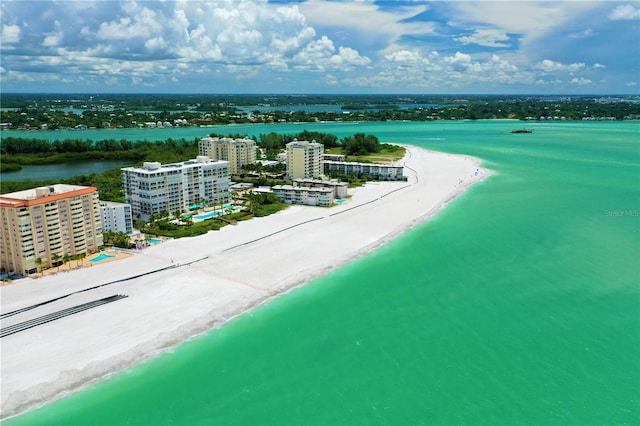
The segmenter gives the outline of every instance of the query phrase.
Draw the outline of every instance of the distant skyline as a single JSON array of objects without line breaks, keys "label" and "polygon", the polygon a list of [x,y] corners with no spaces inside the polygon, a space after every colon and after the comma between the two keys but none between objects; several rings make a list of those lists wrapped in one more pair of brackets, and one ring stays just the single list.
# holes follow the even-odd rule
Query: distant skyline
[{"label": "distant skyline", "polygon": [[82,93],[158,93],[405,94],[640,94],[640,1],[461,1],[437,2],[416,0],[354,1],[305,0],[191,1],[2,1],[0,8],[0,88],[1,92]]}]

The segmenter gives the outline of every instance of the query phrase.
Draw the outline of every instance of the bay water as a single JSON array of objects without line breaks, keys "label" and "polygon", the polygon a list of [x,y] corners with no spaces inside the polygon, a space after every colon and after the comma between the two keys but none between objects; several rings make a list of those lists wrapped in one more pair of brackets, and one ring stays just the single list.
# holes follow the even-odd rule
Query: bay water
[{"label": "bay water", "polygon": [[85,162],[73,162],[58,164],[34,165],[22,165],[20,170],[13,172],[8,172],[0,174],[0,178],[9,181],[15,181],[63,179],[81,175],[89,175],[95,173],[100,173],[120,167],[132,166],[131,161],[110,161],[112,160],[98,161],[93,160]]},{"label": "bay water", "polygon": [[429,149],[475,156],[496,173],[464,194],[439,214],[376,251],[142,365],[136,366],[62,399],[7,421],[6,425],[195,425],[202,424],[273,425],[432,425],[604,425],[640,424],[640,123],[526,123],[532,134],[510,134],[523,124],[506,121],[475,122],[323,124],[221,127],[215,133],[295,133],[303,129],[324,131],[342,136],[357,132],[374,133],[384,142],[408,143]]}]

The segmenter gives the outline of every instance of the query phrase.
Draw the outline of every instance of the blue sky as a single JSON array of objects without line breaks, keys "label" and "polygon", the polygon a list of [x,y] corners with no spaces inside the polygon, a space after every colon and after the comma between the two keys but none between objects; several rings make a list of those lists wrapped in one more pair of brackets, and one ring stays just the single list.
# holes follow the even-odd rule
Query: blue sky
[{"label": "blue sky", "polygon": [[382,0],[336,1],[332,0],[162,1],[1,1],[0,86],[1,92],[94,93],[281,93],[536,94],[638,94],[640,81],[640,1],[460,1]]}]

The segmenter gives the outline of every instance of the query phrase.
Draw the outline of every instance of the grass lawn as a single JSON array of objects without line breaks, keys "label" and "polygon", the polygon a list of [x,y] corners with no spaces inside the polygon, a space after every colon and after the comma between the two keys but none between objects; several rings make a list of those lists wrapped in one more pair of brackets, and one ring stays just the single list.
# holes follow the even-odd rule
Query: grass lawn
[{"label": "grass lawn", "polygon": [[[404,147],[396,145],[382,144],[380,152],[360,156],[350,155],[346,156],[346,161],[351,162],[362,162],[388,164],[396,162],[403,158],[406,151]],[[334,147],[324,151],[328,154],[343,154],[341,147]]]}]

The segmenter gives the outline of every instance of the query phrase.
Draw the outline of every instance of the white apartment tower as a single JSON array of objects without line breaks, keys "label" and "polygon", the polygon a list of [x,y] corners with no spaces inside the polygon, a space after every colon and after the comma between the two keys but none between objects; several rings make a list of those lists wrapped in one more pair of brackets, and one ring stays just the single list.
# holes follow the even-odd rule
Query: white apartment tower
[{"label": "white apartment tower", "polygon": [[211,159],[229,161],[229,170],[231,174],[237,174],[241,173],[243,165],[250,164],[255,164],[256,160],[256,142],[250,139],[237,139],[212,137],[204,137],[199,142],[199,155],[207,156]]},{"label": "white apartment tower", "polygon": [[189,206],[202,203],[217,204],[229,202],[229,165],[228,161],[212,160],[206,156],[199,156],[195,159],[184,162],[162,165],[158,162],[145,162],[142,167],[130,167],[122,169],[126,202],[131,205],[133,218],[147,220],[151,215],[165,212],[188,211]]},{"label": "white apartment tower", "polygon": [[101,215],[97,189],[93,187],[59,184],[36,188],[0,195],[0,266],[4,271],[27,275],[37,272],[38,264],[35,260],[40,258],[42,265],[52,265],[56,256],[60,259],[66,254],[72,255],[94,253],[103,244]]},{"label": "white apartment tower", "polygon": [[294,140],[286,145],[287,176],[291,179],[310,178],[319,178],[323,173],[323,162],[324,146],[316,141],[311,142]]},{"label": "white apartment tower", "polygon": [[101,201],[100,205],[102,216],[103,232],[109,231],[116,232],[123,232],[127,234],[133,234],[133,229],[132,210],[129,204]]}]

